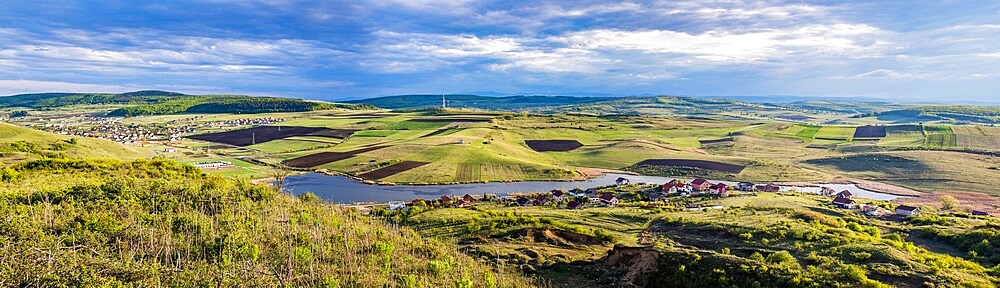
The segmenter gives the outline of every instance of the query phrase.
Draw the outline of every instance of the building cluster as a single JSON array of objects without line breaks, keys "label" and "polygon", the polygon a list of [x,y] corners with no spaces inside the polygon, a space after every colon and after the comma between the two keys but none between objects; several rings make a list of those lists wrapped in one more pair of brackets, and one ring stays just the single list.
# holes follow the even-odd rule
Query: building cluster
[{"label": "building cluster", "polygon": [[230,162],[226,161],[215,161],[211,162],[197,162],[193,163],[194,166],[199,168],[206,169],[216,169],[228,167],[233,166],[234,165]]},{"label": "building cluster", "polygon": [[196,133],[201,130],[234,127],[265,125],[283,122],[285,119],[270,117],[234,119],[230,120],[205,122],[195,122],[205,116],[196,116],[169,121],[167,125],[158,124],[154,125],[144,125],[132,123],[123,123],[121,117],[85,117],[81,122],[71,123],[65,119],[53,124],[46,124],[42,127],[35,127],[41,130],[57,134],[105,139],[124,144],[135,144],[144,141],[166,141],[173,142],[181,140],[184,136]]},{"label": "building cluster", "polygon": [[757,185],[749,182],[740,182],[733,185],[720,182],[714,183],[704,179],[699,178],[687,183],[679,179],[672,180],[662,185],[658,195],[651,195],[650,198],[654,198],[665,197],[670,195],[693,196],[706,196],[722,198],[728,197],[730,191],[753,192],[779,192],[782,187],[772,184]]}]

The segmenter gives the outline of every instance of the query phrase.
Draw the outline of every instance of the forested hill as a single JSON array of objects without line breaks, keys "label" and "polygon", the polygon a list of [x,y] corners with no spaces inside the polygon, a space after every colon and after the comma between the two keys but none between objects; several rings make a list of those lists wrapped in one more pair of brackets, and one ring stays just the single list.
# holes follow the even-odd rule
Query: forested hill
[{"label": "forested hill", "polygon": [[[600,102],[612,100],[612,97],[583,97],[561,96],[514,96],[494,97],[471,95],[444,95],[448,107],[457,108],[472,108],[492,110],[516,110],[552,106],[560,106]],[[389,96],[349,101],[346,103],[367,104],[387,109],[405,109],[442,107],[442,95],[407,95]]]},{"label": "forested hill", "polygon": [[185,113],[256,113],[279,112],[297,112],[337,108],[350,109],[368,109],[373,107],[367,105],[334,103],[288,98],[266,97],[257,97],[241,95],[188,95],[180,93],[154,90],[140,91],[116,94],[98,93],[49,93],[23,94],[4,97],[0,97],[0,108],[7,107],[20,107],[42,109],[75,105],[93,105],[108,104],[125,106],[110,112],[110,116],[128,116]]}]

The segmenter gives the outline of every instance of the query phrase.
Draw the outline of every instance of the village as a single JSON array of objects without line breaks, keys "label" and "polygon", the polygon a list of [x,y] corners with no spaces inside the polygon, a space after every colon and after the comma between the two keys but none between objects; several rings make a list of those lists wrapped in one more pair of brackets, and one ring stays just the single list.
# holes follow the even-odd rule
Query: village
[{"label": "village", "polygon": [[110,140],[121,144],[142,146],[149,142],[179,142],[184,136],[202,132],[243,128],[249,126],[270,125],[284,122],[283,118],[268,117],[254,118],[245,118],[215,121],[202,121],[205,116],[201,115],[172,120],[164,123],[146,124],[139,122],[125,122],[126,118],[120,117],[108,117],[92,115],[88,116],[70,115],[58,115],[54,116],[28,116],[9,119],[14,123],[52,133],[61,135],[87,137]]},{"label": "village", "polygon": [[[460,197],[452,195],[443,195],[436,199],[415,199],[411,201],[390,201],[385,209],[389,211],[405,213],[415,207],[426,208],[471,208],[478,204],[488,203],[508,207],[549,207],[557,209],[583,209],[591,207],[610,207],[625,206],[652,209],[682,209],[690,211],[725,208],[718,205],[705,205],[700,201],[730,197],[752,197],[759,193],[808,193],[794,191],[781,191],[781,186],[773,184],[756,184],[748,182],[740,182],[731,186],[725,183],[714,183],[700,178],[687,182],[676,179],[661,185],[657,184],[641,183],[631,184],[629,179],[621,177],[616,180],[614,185],[586,189],[576,188],[567,190],[557,189],[542,193],[514,193],[503,196],[491,194],[476,195],[466,194]],[[870,217],[888,220],[900,220],[910,216],[918,216],[921,212],[920,207],[905,205],[896,205],[882,201],[870,201],[870,203],[859,203],[851,191],[845,190],[838,192],[831,188],[823,187],[817,195],[832,198],[826,205]],[[988,212],[973,210],[968,214],[975,216],[990,216]]]}]

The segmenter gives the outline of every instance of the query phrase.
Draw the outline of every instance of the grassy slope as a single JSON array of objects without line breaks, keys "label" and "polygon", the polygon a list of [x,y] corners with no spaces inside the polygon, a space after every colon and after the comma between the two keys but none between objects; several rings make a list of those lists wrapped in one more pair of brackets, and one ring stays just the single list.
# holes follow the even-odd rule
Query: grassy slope
[{"label": "grassy slope", "polygon": [[415,232],[307,197],[299,199],[278,193],[271,187],[250,184],[245,180],[205,176],[198,169],[169,162],[144,161],[134,162],[56,161],[30,162],[15,168],[21,177],[0,184],[0,230],[0,286],[260,286],[373,287],[418,285],[424,287],[466,285],[508,287],[530,287],[531,280],[506,272],[495,272],[494,268],[470,259],[446,244],[420,238]]},{"label": "grassy slope", "polygon": [[[61,153],[72,157],[87,158],[136,159],[150,156],[150,153],[141,150],[134,147],[128,147],[106,140],[97,139],[82,137],[73,137],[53,134],[13,125],[5,123],[0,123],[0,143],[7,143],[11,142],[24,141],[37,144],[42,147],[49,147],[54,143],[67,143],[71,139],[75,139],[77,144],[70,145],[65,150],[49,151],[55,153]],[[9,155],[4,157],[10,162],[15,159],[33,159],[38,158],[38,155],[28,155],[24,153],[15,153],[18,155]]]},{"label": "grassy slope", "polygon": [[[984,266],[958,258],[968,256],[960,252],[954,258],[950,242],[920,241],[920,247],[907,240],[929,225],[874,220],[831,208],[826,197],[762,193],[756,196],[737,197],[715,200],[684,198],[672,198],[667,208],[650,210],[633,207],[566,209],[550,207],[502,207],[490,204],[482,205],[473,210],[448,208],[430,210],[410,217],[403,222],[427,236],[439,237],[485,259],[500,259],[509,263],[537,265],[542,278],[555,284],[577,287],[612,287],[600,275],[608,270],[590,271],[587,267],[551,265],[581,260],[593,261],[612,249],[610,244],[596,244],[588,237],[571,238],[560,235],[558,231],[577,231],[586,234],[599,230],[614,237],[616,243],[628,245],[649,245],[662,252],[661,257],[679,257],[693,253],[703,255],[679,263],[661,262],[660,271],[651,275],[656,280],[683,286],[726,286],[745,270],[712,261],[717,258],[728,259],[728,263],[742,263],[771,269],[756,270],[742,284],[770,280],[768,270],[785,275],[800,275],[797,286],[813,283],[824,287],[865,284],[875,288],[879,283],[861,279],[870,279],[902,287],[918,287],[925,282],[941,285],[969,285],[973,287],[988,287],[997,281]],[[990,219],[972,221],[963,219],[960,225],[934,226],[943,229],[969,229],[997,222]],[[689,211],[680,208],[691,201],[705,207],[719,205],[726,208],[701,211]],[[527,228],[550,231],[525,238],[511,231],[522,231]],[[779,251],[788,251],[793,259],[781,262],[768,256]],[[853,269],[861,273],[850,277],[840,274]],[[754,253],[762,254],[761,260],[754,260]],[[682,265],[690,268],[690,275],[682,269]],[[718,277],[723,274],[733,277]]]}]

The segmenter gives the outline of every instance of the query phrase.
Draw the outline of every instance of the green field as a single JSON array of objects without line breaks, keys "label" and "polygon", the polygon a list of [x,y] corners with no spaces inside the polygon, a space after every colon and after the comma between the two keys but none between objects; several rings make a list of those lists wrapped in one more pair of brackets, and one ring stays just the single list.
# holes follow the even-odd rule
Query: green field
[{"label": "green field", "polygon": [[879,146],[892,147],[912,147],[924,145],[925,141],[924,131],[922,127],[918,125],[895,125],[886,127],[887,136],[878,143]]},{"label": "green field", "polygon": [[930,147],[953,147],[957,146],[957,138],[950,126],[925,126],[923,127],[926,138],[925,146]]},{"label": "green field", "polygon": [[832,140],[837,141],[850,142],[853,138],[856,128],[854,127],[828,126],[824,126],[813,136],[817,139]]}]

